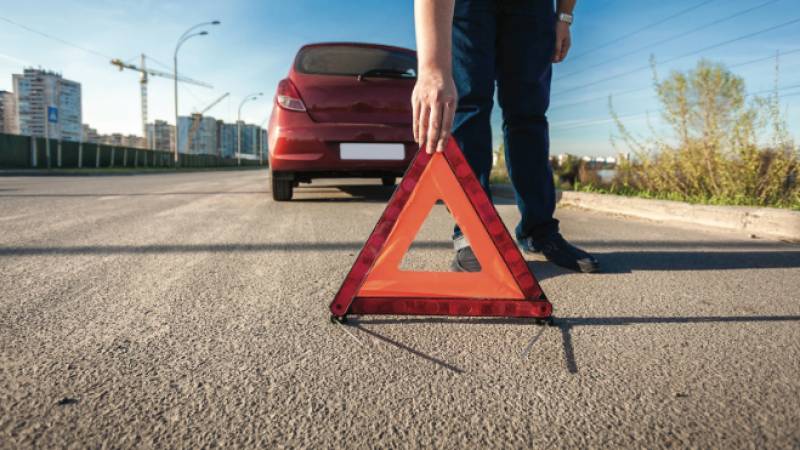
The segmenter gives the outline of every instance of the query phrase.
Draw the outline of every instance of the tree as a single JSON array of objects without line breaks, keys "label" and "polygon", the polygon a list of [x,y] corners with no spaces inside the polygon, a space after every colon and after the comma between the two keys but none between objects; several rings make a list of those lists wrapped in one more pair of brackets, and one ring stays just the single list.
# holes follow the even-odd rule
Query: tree
[{"label": "tree", "polygon": [[[747,97],[744,80],[718,63],[701,60],[694,69],[685,73],[674,71],[661,82],[654,67],[654,84],[662,109],[662,118],[671,130],[667,136],[662,136],[650,125],[651,136],[644,140],[636,139],[615,114],[611,97],[609,105],[622,140],[636,155],[636,161],[620,164],[616,188],[703,201],[759,205],[800,206],[800,188],[797,183],[798,155],[780,112],[777,90],[769,98]],[[771,139],[763,139],[763,133],[772,131]],[[760,147],[759,142],[771,142],[769,147]]]}]

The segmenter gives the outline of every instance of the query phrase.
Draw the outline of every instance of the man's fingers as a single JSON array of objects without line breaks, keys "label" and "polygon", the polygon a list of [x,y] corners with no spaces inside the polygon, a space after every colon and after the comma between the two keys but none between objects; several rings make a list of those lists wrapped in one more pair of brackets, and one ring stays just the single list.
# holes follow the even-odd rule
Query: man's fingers
[{"label": "man's fingers", "polygon": [[561,58],[562,45],[562,41],[561,39],[557,39],[553,57],[553,62],[560,62]]},{"label": "man's fingers", "polygon": [[412,101],[412,121],[413,137],[415,142],[419,144],[419,128],[418,124],[420,112],[420,104],[415,97]]},{"label": "man's fingers", "polygon": [[428,126],[426,144],[426,152],[430,154],[434,152],[437,144],[442,126],[442,114],[443,104],[435,104],[431,106],[430,114],[430,118]]},{"label": "man's fingers", "polygon": [[450,135],[451,130],[454,117],[455,109],[453,105],[445,103],[443,107],[444,111],[443,114],[442,125],[436,150],[440,152],[444,151],[444,148]]},{"label": "man's fingers", "polygon": [[568,53],[571,47],[571,43],[569,39],[565,39],[564,44],[562,46],[561,56],[560,57],[561,61],[565,60]]},{"label": "man's fingers", "polygon": [[430,131],[428,127],[430,113],[430,109],[427,104],[422,103],[420,106],[419,117],[417,122],[418,132],[418,145],[422,147],[425,143],[428,135]]}]

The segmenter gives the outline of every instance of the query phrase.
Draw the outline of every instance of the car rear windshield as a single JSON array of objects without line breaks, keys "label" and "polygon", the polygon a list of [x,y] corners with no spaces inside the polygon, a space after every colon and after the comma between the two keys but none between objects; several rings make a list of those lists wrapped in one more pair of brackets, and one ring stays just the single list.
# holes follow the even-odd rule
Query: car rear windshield
[{"label": "car rear windshield", "polygon": [[299,72],[309,74],[336,75],[350,75],[355,76],[371,72],[382,72],[386,74],[395,74],[399,76],[412,78],[416,76],[417,62],[414,55],[406,52],[396,51],[378,48],[340,45],[311,47],[302,50],[297,59],[296,68]]}]

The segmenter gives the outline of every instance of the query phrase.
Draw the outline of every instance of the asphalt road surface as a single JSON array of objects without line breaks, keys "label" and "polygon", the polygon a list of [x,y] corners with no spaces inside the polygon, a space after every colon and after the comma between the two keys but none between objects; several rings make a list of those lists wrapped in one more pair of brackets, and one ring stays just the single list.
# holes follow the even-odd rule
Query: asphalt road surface
[{"label": "asphalt road surface", "polygon": [[[800,246],[568,209],[558,210],[565,236],[597,254],[605,272],[592,275],[569,273],[533,256],[530,263],[556,308],[557,327],[541,327],[524,320],[364,316],[346,326],[330,324],[327,307],[392,192],[379,186],[334,186],[333,182],[298,188],[295,202],[273,203],[264,171],[95,177],[0,177],[0,448],[172,447],[437,447],[456,448],[625,447],[784,448],[800,446]],[[450,261],[450,219],[442,206],[437,206],[405,261],[407,268],[445,270]],[[508,225],[516,221],[515,205],[501,199],[499,209]]]}]

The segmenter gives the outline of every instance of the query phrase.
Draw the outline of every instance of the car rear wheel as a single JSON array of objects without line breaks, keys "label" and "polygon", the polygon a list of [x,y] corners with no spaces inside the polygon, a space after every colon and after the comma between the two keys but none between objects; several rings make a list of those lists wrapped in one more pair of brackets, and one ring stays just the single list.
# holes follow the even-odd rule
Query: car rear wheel
[{"label": "car rear wheel", "polygon": [[275,201],[288,201],[292,199],[293,193],[293,181],[289,179],[285,179],[277,178],[273,175],[271,178],[272,196]]},{"label": "car rear wheel", "polygon": [[394,177],[382,177],[381,179],[383,187],[384,186],[394,186],[396,181],[396,178]]}]

